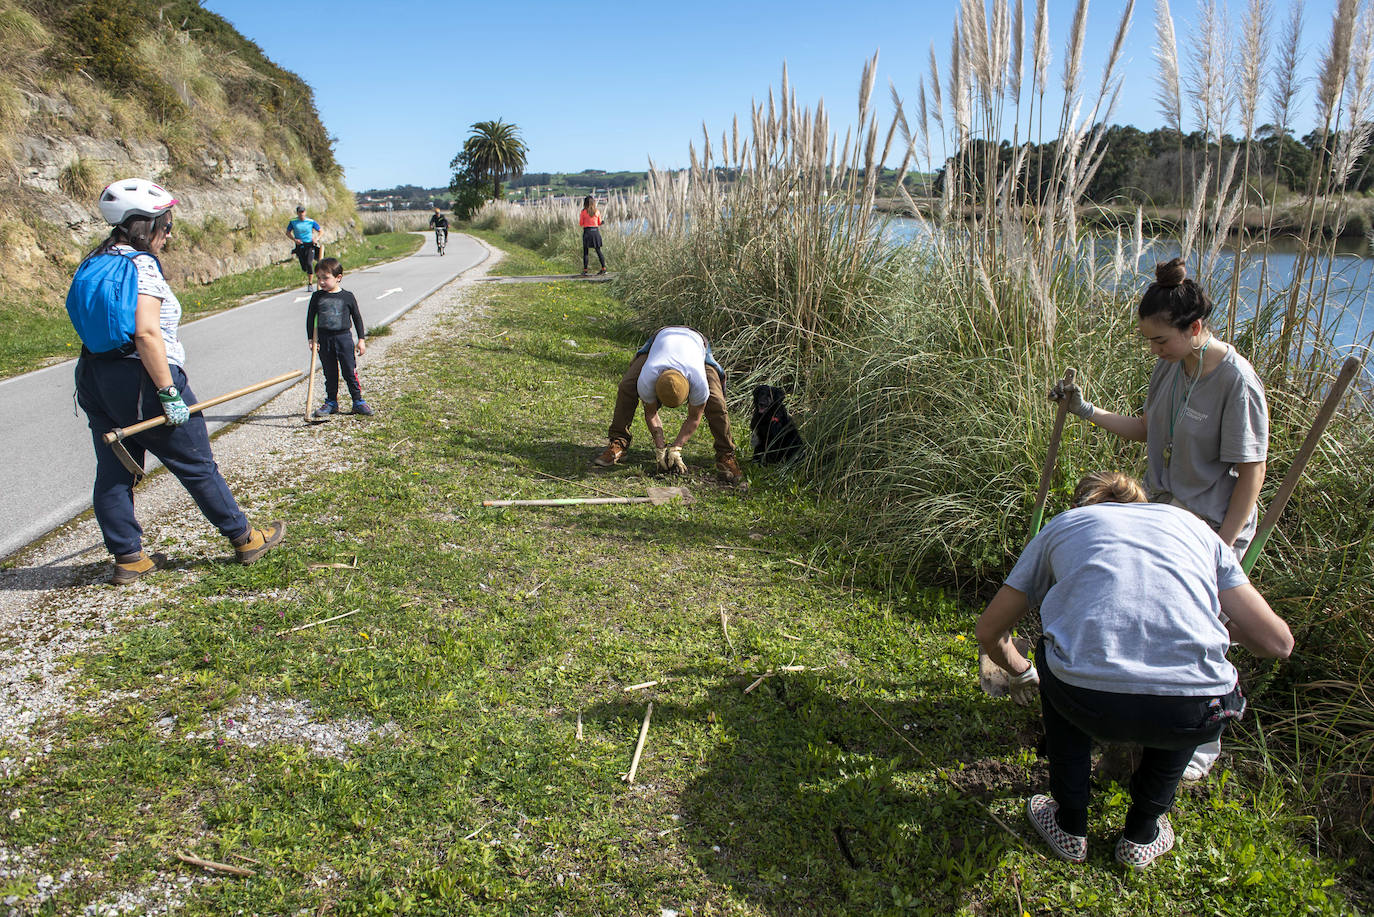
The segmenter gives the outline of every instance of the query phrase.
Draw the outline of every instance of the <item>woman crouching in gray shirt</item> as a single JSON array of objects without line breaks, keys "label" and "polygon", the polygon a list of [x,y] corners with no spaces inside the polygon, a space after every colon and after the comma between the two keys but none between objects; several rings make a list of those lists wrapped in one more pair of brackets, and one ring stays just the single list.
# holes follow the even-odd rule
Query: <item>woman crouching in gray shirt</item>
[{"label": "woman crouching in gray shirt", "polygon": [[[1195,746],[1218,739],[1227,719],[1239,716],[1244,708],[1236,671],[1225,656],[1233,640],[1262,657],[1286,658],[1294,646],[1291,631],[1249,582],[1232,550],[1195,515],[1172,505],[1146,502],[1144,491],[1134,479],[1116,472],[1098,472],[1085,477],[1076,488],[1073,508],[1052,519],[1028,546],[976,624],[976,638],[989,657],[1012,675],[1012,699],[1028,705],[1038,684],[1049,760],[1050,794],[1032,796],[1026,804],[1029,820],[1057,856],[1074,863],[1086,860],[1091,740],[1139,743],[1145,750],[1129,784],[1132,801],[1115,853],[1117,861],[1140,869],[1174,846],[1174,833],[1166,815]],[[1043,635],[1034,654],[1045,668],[1039,671],[1011,644],[1010,629],[1035,606],[1039,606]]]}]

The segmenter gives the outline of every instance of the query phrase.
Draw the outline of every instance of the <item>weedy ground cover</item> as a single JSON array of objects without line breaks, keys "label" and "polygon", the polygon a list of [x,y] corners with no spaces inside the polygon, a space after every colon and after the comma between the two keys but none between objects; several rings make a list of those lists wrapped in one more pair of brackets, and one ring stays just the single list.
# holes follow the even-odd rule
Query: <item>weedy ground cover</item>
[{"label": "weedy ground cover", "polygon": [[[90,870],[91,878],[65,887],[45,906],[65,912],[166,871],[175,849],[257,870],[251,879],[218,878],[187,891],[183,913],[661,914],[958,913],[1183,914],[1207,907],[1226,914],[1343,913],[1338,863],[1312,856],[1299,840],[1279,781],[1252,781],[1223,770],[1178,803],[1179,849],[1144,875],[1123,874],[1109,859],[1127,794],[1108,777],[1100,785],[1086,867],[1062,865],[996,825],[993,815],[1028,837],[1019,806],[1046,778],[1034,752],[1036,717],[978,691],[971,609],[932,591],[900,593],[862,585],[849,565],[814,554],[815,538],[838,508],[783,476],[751,467],[748,491],[719,488],[710,478],[710,444],[699,437],[686,450],[696,506],[484,509],[482,498],[639,494],[656,482],[641,442],[609,473],[587,468],[603,441],[615,384],[640,336],[633,313],[597,284],[476,285],[480,314],[409,345],[385,370],[390,397],[367,425],[330,425],[347,467],[327,475],[308,462],[281,468],[278,488],[255,496],[254,513],[291,519],[290,544],[249,568],[218,564],[157,575],[177,591],[154,625],[136,613],[100,651],[72,659],[87,693],[128,692],[106,713],[72,715],[49,731],[50,753],[4,775],[0,846],[38,849],[46,872]],[[305,701],[319,721],[385,727],[341,758],[313,753],[305,741],[241,744],[245,698]],[[654,710],[635,784],[623,782],[648,703]],[[276,632],[357,608],[350,618],[279,637]],[[0,896],[26,894],[39,877],[27,874],[0,886]],[[514,258],[537,274],[556,268],[525,251]]]},{"label": "weedy ground cover", "polygon": [[[0,374],[1,378],[33,370],[53,360],[74,358],[80,351],[80,343],[64,311],[50,313],[26,303],[0,303]],[[185,321],[243,304],[248,299],[301,285],[303,276],[295,257],[288,261],[220,278],[202,286],[183,288],[179,293]],[[326,253],[342,259],[346,270],[403,257],[416,251],[423,243],[422,237],[406,232],[373,234],[350,240]]]}]

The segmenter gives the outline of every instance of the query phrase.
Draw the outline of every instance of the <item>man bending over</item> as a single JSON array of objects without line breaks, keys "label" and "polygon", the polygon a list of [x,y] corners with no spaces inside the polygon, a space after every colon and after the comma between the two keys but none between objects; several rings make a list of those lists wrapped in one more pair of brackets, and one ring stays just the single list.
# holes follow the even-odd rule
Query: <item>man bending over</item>
[{"label": "man bending over", "polygon": [[[688,472],[680,451],[705,417],[713,437],[718,479],[732,485],[742,481],[742,473],[736,460],[724,394],[725,373],[712,356],[709,345],[699,332],[681,325],[661,328],[637,351],[619,384],[607,448],[593,462],[604,467],[618,463],[631,444],[630,426],[638,403],[643,402],[645,424],[652,437],[658,471],[682,474]],[[688,414],[671,445],[666,441],[659,407],[675,408],[687,403]]]}]

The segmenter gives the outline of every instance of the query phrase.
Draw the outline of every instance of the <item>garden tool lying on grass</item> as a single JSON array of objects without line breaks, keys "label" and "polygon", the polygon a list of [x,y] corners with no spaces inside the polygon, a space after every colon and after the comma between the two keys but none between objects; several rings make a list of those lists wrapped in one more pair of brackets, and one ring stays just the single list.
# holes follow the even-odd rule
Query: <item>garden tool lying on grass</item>
[{"label": "garden tool lying on grass", "polygon": [[661,505],[680,498],[684,506],[694,503],[694,498],[686,487],[648,487],[646,497],[587,497],[519,500],[484,500],[482,505],[489,507],[524,506],[559,506],[649,503],[655,505]]},{"label": "garden tool lying on grass", "polygon": [[[117,428],[103,435],[104,441],[109,444],[119,460],[134,476],[134,485],[138,484],[144,476],[144,471],[140,463],[136,462],[123,444],[124,439],[166,423],[165,414],[154,418],[145,420],[126,428]],[[215,406],[278,384],[298,379],[303,374],[299,371],[292,371],[256,384],[245,387],[214,398],[199,402],[189,407],[189,412],[193,414]]]},{"label": "garden tool lying on grass", "polygon": [[[1040,483],[1031,518],[1029,537],[1033,538],[1042,527],[1044,510],[1055,467],[1067,413],[1067,400],[1062,399],[1058,402],[1053,428],[1041,474]],[[986,694],[993,697],[1006,696],[1010,690],[1009,674],[979,650],[980,685]],[[1029,641],[1024,638],[1014,637],[1013,642],[1019,652],[1026,656],[1029,649]],[[1075,382],[1075,369],[1068,368],[1060,385],[1065,387]]]}]

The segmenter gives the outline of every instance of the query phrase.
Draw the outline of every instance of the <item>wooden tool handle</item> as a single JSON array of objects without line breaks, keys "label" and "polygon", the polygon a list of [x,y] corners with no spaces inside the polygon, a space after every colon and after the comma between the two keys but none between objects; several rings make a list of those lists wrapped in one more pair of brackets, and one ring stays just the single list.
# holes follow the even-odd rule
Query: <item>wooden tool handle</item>
[{"label": "wooden tool handle", "polygon": [[[1042,468],[1040,484],[1033,510],[1029,537],[1034,537],[1040,529],[1043,521],[1043,514],[1053,474],[1067,413],[1066,398],[1058,401],[1056,417],[1044,464]],[[1068,368],[1060,384],[1066,386],[1074,382],[1076,374],[1074,368]]]},{"label": "wooden tool handle", "polygon": [[565,498],[514,500],[484,500],[482,505],[488,507],[519,506],[553,506],[586,505],[625,504],[653,502],[651,497],[595,497],[593,498]]},{"label": "wooden tool handle", "polygon": [[[208,408],[224,403],[271,386],[299,378],[302,374],[299,370],[289,372],[265,381],[239,389],[229,393],[191,405],[189,409],[190,413],[196,413]],[[109,445],[163,424],[167,421],[165,415],[143,421],[126,428],[118,428],[103,435],[103,439]]]},{"label": "wooden tool handle", "polygon": [[1294,490],[1301,475],[1319,440],[1360,366],[1360,361],[1353,356],[1346,359],[1315,420],[1274,497],[1257,527],[1255,535],[1242,560],[1242,569],[1249,574]]}]

